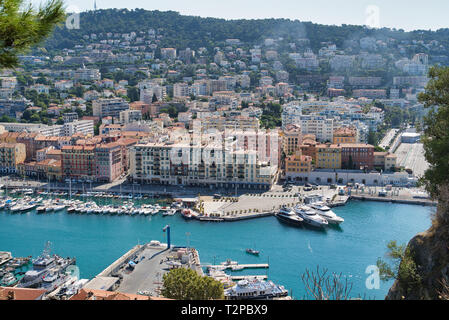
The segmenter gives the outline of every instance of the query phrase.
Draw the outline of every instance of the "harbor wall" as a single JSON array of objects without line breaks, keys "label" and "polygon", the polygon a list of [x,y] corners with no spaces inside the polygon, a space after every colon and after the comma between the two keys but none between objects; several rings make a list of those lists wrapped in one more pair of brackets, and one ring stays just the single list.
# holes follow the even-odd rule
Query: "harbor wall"
[{"label": "harbor wall", "polygon": [[396,199],[385,197],[363,196],[356,196],[352,195],[349,197],[353,200],[366,201],[387,202],[393,203],[408,204],[416,205],[431,206],[436,206],[437,202],[425,199]]},{"label": "harbor wall", "polygon": [[138,254],[145,249],[145,245],[137,245],[122,256],[114,262],[99,274],[98,273],[97,277],[108,277],[115,274],[123,265],[123,264],[127,263],[133,259]]}]

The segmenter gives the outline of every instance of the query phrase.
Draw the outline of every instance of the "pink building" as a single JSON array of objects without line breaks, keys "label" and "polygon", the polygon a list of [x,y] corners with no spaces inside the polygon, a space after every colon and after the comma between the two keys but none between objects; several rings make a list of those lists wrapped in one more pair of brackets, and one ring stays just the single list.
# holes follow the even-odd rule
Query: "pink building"
[{"label": "pink building", "polygon": [[103,144],[97,145],[95,149],[96,176],[96,180],[100,182],[110,182],[114,181],[121,176],[124,172],[122,148],[119,143],[113,142],[114,143]]}]

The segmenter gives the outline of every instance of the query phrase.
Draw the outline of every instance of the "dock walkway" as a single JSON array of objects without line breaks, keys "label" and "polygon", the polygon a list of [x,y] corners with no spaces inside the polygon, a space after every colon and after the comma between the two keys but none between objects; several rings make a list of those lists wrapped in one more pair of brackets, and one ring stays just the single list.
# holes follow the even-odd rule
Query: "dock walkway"
[{"label": "dock walkway", "polygon": [[235,281],[246,280],[251,280],[257,278],[255,279],[262,280],[267,280],[268,278],[268,276],[266,275],[247,275],[245,276],[230,276],[231,280]]},{"label": "dock walkway", "polygon": [[207,268],[220,269],[226,270],[227,269],[231,269],[234,267],[246,269],[265,269],[269,268],[269,264],[237,264],[233,265],[209,265],[203,266]]}]

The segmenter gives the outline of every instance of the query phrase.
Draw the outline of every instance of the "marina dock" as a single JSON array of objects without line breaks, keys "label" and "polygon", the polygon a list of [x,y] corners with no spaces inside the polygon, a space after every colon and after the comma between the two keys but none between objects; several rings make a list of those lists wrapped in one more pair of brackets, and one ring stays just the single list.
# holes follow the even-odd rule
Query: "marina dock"
[{"label": "marina dock", "polygon": [[255,278],[259,280],[267,280],[268,278],[268,276],[264,275],[249,275],[245,276],[230,276],[231,280],[235,281],[246,280],[255,279]]},{"label": "marina dock", "polygon": [[9,252],[1,252],[0,250],[0,265],[2,265],[6,263],[12,259],[12,254]]},{"label": "marina dock", "polygon": [[436,206],[437,202],[427,199],[411,199],[399,198],[383,197],[379,197],[368,195],[351,195],[351,199],[354,200],[367,201],[388,202],[392,203],[409,204],[415,205],[432,206]]},{"label": "marina dock", "polygon": [[269,268],[269,264],[234,264],[230,265],[207,265],[203,267],[215,269],[220,269],[225,270],[234,268],[253,269],[265,269]]}]

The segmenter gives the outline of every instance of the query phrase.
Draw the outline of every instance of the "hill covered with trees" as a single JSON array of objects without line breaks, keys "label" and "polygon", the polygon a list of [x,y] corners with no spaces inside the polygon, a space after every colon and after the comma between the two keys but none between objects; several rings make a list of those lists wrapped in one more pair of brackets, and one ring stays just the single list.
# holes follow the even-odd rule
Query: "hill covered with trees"
[{"label": "hill covered with trees", "polygon": [[160,45],[168,47],[197,49],[201,47],[212,48],[218,43],[230,39],[239,39],[247,45],[253,45],[262,44],[264,39],[272,37],[281,37],[288,42],[294,42],[299,39],[309,38],[311,50],[317,50],[321,47],[323,42],[332,42],[341,48],[347,46],[348,42],[370,36],[375,36],[379,39],[414,40],[438,40],[445,48],[449,43],[449,29],[442,29],[438,31],[421,31],[408,32],[388,28],[378,29],[371,29],[363,26],[345,25],[339,26],[325,25],[286,19],[229,20],[214,18],[206,18],[182,15],[173,11],[162,12],[139,9],[132,10],[124,9],[106,9],[80,13],[80,29],[68,29],[63,25],[59,26],[52,37],[46,43],[47,49],[53,49],[72,48],[76,45],[82,44],[84,35],[107,33],[127,33],[152,29],[162,31],[164,35]]}]

